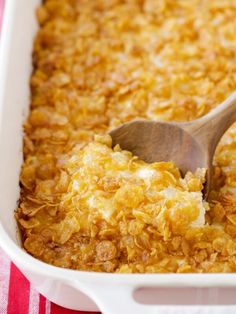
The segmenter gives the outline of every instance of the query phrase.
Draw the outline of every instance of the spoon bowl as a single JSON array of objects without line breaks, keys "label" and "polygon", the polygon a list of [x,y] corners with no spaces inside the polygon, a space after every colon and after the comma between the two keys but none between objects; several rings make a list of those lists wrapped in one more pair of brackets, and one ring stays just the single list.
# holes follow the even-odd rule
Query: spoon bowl
[{"label": "spoon bowl", "polygon": [[119,144],[122,149],[131,151],[135,155],[146,162],[149,163],[165,161],[173,161],[184,176],[188,170],[193,172],[198,168],[202,168],[207,166],[207,163],[205,153],[202,148],[193,136],[183,129],[180,124],[174,123],[138,120],[126,123],[114,130],[110,132],[110,134],[113,140],[113,145]]},{"label": "spoon bowl", "polygon": [[208,197],[212,180],[213,158],[216,147],[223,134],[232,124],[236,119],[236,93],[234,93],[221,104],[204,116],[193,121],[184,123],[138,120],[134,120],[124,124],[115,129],[110,132],[113,142],[113,146],[119,144],[122,149],[128,150],[141,159],[149,163],[165,161],[173,161],[184,176],[187,171],[195,172],[197,168],[206,168],[207,172],[207,177],[203,193],[206,199]]}]

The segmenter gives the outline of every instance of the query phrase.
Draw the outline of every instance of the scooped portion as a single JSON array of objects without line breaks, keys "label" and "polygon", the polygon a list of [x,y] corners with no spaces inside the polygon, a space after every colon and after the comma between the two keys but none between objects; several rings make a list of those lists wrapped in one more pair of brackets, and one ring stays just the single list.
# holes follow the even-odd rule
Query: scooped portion
[{"label": "scooped portion", "polygon": [[[66,194],[61,201],[65,203],[64,207],[70,207],[68,202],[72,203],[77,198],[79,208],[87,213],[85,222],[81,224],[81,230],[85,230],[89,235],[91,222],[99,225],[103,220],[105,229],[98,230],[98,234],[106,232],[108,225],[113,226],[115,233],[123,235],[122,226],[127,223],[126,227],[138,235],[145,234],[146,225],[154,228],[166,241],[173,235],[184,234],[187,228],[194,226],[199,227],[203,226],[205,222],[205,211],[207,206],[203,201],[201,192],[205,178],[205,169],[198,169],[195,174],[188,173],[183,180],[179,171],[172,162],[163,162],[148,164],[140,160],[127,151],[122,151],[117,145],[113,150],[110,146],[111,140],[109,136],[97,136],[97,142],[91,143],[82,150],[75,152],[66,165],[71,182]],[[104,144],[107,139],[108,145]]]}]

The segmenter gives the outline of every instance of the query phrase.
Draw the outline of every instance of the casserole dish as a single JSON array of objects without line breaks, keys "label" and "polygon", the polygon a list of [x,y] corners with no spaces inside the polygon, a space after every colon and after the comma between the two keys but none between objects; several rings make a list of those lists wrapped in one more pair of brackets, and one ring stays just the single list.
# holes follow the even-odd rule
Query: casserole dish
[{"label": "casserole dish", "polygon": [[104,313],[165,313],[177,310],[181,313],[199,310],[194,305],[200,305],[206,311],[214,310],[218,313],[226,311],[223,305],[227,305],[227,311],[235,311],[234,302],[234,295],[236,283],[236,274],[146,274],[142,275],[130,274],[110,274],[86,272],[64,269],[48,265],[35,259],[22,250],[13,213],[19,198],[19,174],[22,161],[22,124],[25,119],[29,102],[29,79],[31,72],[31,55],[33,39],[37,29],[34,11],[41,1],[37,0],[26,1],[8,0],[6,5],[1,43],[1,53],[0,57],[1,67],[0,106],[0,174],[0,222],[0,245],[25,275],[40,292],[52,301],[62,306],[77,310],[100,310]]}]

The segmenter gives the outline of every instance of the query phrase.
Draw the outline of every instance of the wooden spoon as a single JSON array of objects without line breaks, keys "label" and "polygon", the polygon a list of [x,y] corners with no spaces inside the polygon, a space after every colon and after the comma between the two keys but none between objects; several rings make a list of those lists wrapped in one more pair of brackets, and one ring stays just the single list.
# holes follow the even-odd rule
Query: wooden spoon
[{"label": "wooden spoon", "polygon": [[207,176],[204,191],[205,198],[207,199],[211,184],[213,156],[217,145],[222,136],[232,123],[236,121],[236,93],[233,93],[232,95],[206,115],[193,121],[184,123],[151,121],[141,120],[134,120],[124,124],[115,129],[110,132],[113,142],[113,146],[119,144],[122,149],[128,150],[141,159],[147,162],[169,161],[173,161],[181,171],[184,176],[187,171],[193,172],[198,168],[207,168]]}]

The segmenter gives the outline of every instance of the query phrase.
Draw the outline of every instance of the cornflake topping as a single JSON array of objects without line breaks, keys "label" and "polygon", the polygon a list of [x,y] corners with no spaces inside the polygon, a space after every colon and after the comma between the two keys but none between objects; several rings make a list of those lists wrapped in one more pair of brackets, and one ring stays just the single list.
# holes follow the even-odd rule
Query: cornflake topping
[{"label": "cornflake topping", "polygon": [[16,215],[22,234],[24,248],[33,256],[53,265],[74,269],[109,272],[141,273],[174,272],[236,272],[236,129],[235,125],[225,134],[217,149],[214,162],[215,170],[209,202],[203,201],[202,192],[205,179],[205,169],[197,169],[195,173],[187,173],[183,179],[172,161],[147,164],[118,146],[112,148],[112,141],[108,133],[113,128],[123,123],[137,118],[168,121],[189,121],[202,116],[220,103],[236,89],[236,36],[235,1],[181,0],[95,0],[46,0],[36,11],[40,27],[34,43],[33,59],[34,69],[31,79],[31,111],[25,125],[24,150],[24,162],[20,177],[21,195]]}]

